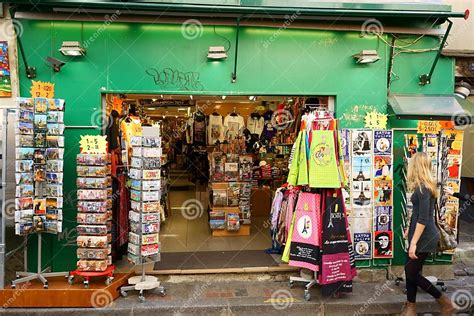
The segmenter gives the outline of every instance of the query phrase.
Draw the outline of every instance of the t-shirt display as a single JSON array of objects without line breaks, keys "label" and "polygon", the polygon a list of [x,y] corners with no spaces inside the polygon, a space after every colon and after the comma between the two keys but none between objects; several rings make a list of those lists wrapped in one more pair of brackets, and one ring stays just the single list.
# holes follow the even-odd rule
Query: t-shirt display
[{"label": "t-shirt display", "polygon": [[63,185],[64,125],[63,121],[64,113],[64,100],[58,99],[34,98],[19,98],[17,102],[18,106],[16,126],[16,150],[15,177],[16,183],[15,216],[15,234],[20,235],[26,235],[33,232],[57,233],[62,231]]},{"label": "t-shirt display", "polygon": [[270,140],[276,134],[277,130],[274,126],[274,120],[273,116],[274,112],[270,110],[263,114],[264,123],[263,134],[262,132],[262,137],[268,140]]},{"label": "t-shirt display", "polygon": [[243,129],[245,125],[244,118],[241,116],[237,114],[230,114],[225,117],[224,122],[224,131],[225,139],[230,140],[234,139],[237,137],[242,135]]},{"label": "t-shirt display", "polygon": [[224,141],[224,134],[223,119],[221,115],[214,113],[210,115],[209,114],[208,125],[208,145],[214,145],[217,141],[222,142]]},{"label": "t-shirt display", "polygon": [[259,138],[262,133],[264,128],[264,122],[265,124],[264,118],[259,115],[251,114],[247,120],[247,129],[249,130],[250,134],[255,134],[259,136]]}]

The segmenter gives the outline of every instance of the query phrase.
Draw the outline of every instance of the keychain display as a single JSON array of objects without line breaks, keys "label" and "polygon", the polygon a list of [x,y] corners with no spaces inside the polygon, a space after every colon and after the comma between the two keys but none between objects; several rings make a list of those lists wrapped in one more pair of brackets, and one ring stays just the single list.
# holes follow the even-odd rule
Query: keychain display
[{"label": "keychain display", "polygon": [[[63,194],[62,186],[63,180],[63,174],[64,136],[64,125],[62,121],[64,106],[64,100],[40,98],[17,98],[17,105],[18,109],[15,128],[15,142],[16,146],[15,153],[15,176],[16,188],[15,192],[16,198],[15,231],[16,235],[26,235],[32,232],[43,232],[56,234],[62,231],[62,204],[50,205],[47,211],[46,202],[48,198],[61,198]],[[54,122],[50,122],[49,116],[57,118]]]}]

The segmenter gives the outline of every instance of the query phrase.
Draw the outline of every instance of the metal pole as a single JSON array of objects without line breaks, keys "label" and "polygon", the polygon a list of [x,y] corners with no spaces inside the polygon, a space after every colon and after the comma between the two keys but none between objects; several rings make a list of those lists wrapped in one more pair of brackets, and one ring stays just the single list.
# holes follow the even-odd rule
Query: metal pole
[{"label": "metal pole", "polygon": [[231,82],[234,83],[236,82],[237,73],[237,69],[238,51],[239,39],[240,21],[240,17],[237,18],[236,29],[236,36],[235,47],[234,66],[234,70],[232,74]]},{"label": "metal pole", "polygon": [[37,234],[38,238],[38,253],[37,257],[38,259],[37,266],[37,270],[38,274],[41,274],[42,272],[42,268],[41,270],[42,264],[41,265],[42,255],[42,233],[38,233],[40,234]]},{"label": "metal pole", "polygon": [[5,199],[6,177],[6,164],[7,156],[6,151],[7,129],[7,121],[8,111],[1,110],[2,116],[2,136],[1,140],[2,144],[1,149],[2,169],[1,182],[1,200],[2,204],[1,215],[1,223],[0,246],[0,288],[4,288],[5,268],[5,260],[6,262],[5,253],[6,249],[5,236],[5,227],[6,225],[5,220],[6,210]]}]

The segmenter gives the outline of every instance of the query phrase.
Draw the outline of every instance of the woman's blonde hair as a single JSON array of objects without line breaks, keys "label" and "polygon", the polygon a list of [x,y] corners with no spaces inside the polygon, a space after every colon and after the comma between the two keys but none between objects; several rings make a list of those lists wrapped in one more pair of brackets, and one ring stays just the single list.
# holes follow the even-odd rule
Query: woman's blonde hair
[{"label": "woman's blonde hair", "polygon": [[410,159],[408,167],[408,171],[407,178],[408,188],[412,191],[419,187],[421,191],[423,187],[426,187],[431,193],[433,197],[437,197],[438,193],[436,180],[432,177],[431,170],[431,161],[426,153],[422,152],[416,152]]}]

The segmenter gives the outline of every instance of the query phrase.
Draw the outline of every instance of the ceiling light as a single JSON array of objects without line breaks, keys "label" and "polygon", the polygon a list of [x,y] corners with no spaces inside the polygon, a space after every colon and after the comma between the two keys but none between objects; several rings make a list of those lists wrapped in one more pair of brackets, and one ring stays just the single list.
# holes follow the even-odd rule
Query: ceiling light
[{"label": "ceiling light", "polygon": [[223,99],[221,100],[223,100],[227,99],[226,98],[225,94],[224,96],[223,94],[221,98]]},{"label": "ceiling light", "polygon": [[210,46],[208,52],[207,58],[211,60],[223,60],[227,58],[227,53],[224,47],[225,46]]},{"label": "ceiling light", "polygon": [[363,64],[374,63],[381,59],[380,58],[376,50],[362,50],[360,53],[353,55],[353,59],[354,57],[356,59],[356,63],[361,64]]},{"label": "ceiling light", "polygon": [[249,100],[251,101],[255,100],[255,96],[249,96]]},{"label": "ceiling light", "polygon": [[153,98],[152,101],[155,102],[158,100],[155,98]]},{"label": "ceiling light", "polygon": [[86,54],[86,50],[82,47],[78,41],[65,41],[62,43],[62,47],[58,50],[65,56],[82,56]]},{"label": "ceiling light", "polygon": [[162,93],[160,96],[163,100],[164,97]]},{"label": "ceiling light", "polygon": [[162,117],[164,120],[166,116],[164,115]]},{"label": "ceiling light", "polygon": [[178,115],[175,115],[175,118],[178,118]]},{"label": "ceiling light", "polygon": [[149,110],[153,111],[157,109],[154,107],[149,107],[148,110]]},{"label": "ceiling light", "polygon": [[190,95],[190,99],[193,100],[193,95]]}]

